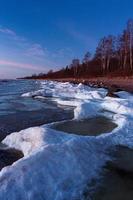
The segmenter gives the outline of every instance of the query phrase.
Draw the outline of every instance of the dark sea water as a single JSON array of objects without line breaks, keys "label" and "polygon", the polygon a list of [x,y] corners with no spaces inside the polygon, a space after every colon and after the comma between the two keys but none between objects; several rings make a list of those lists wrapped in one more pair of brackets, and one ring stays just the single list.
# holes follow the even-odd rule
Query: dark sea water
[{"label": "dark sea water", "polygon": [[24,97],[20,96],[24,93],[41,89],[41,83],[40,81],[24,80],[7,80],[3,81],[0,81],[0,141],[7,135],[13,132],[22,130],[23,129],[30,127],[36,126],[55,121],[61,121],[59,120],[69,119],[73,117],[73,109],[71,108],[62,107],[62,108],[57,105],[56,102],[49,98],[39,100],[39,99]]}]

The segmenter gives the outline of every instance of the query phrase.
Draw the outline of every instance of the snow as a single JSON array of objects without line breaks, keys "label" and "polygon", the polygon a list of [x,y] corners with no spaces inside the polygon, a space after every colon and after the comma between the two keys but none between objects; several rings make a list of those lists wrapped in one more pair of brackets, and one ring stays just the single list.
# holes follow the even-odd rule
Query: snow
[{"label": "snow", "polygon": [[133,95],[132,94],[125,91],[121,91],[114,94],[116,94],[121,98],[126,99],[130,100],[128,99],[132,100],[133,99]]},{"label": "snow", "polygon": [[[82,193],[87,183],[91,182],[91,177],[96,177],[101,167],[108,158],[104,155],[104,151],[101,147],[97,140],[92,137],[87,139],[83,137],[78,137],[61,133],[62,134],[57,133],[56,131],[50,130],[44,128],[42,133],[42,127],[35,129],[34,135],[32,134],[33,139],[37,133],[40,139],[41,137],[43,141],[42,145],[40,142],[34,145],[32,139],[30,149],[28,144],[30,141],[29,139],[27,143],[27,132],[25,131],[21,132],[22,134],[17,134],[12,137],[11,135],[3,142],[13,147],[17,146],[18,138],[24,140],[24,144],[26,151],[24,149],[25,156],[24,158],[15,163],[10,167],[4,168],[0,174],[0,180],[3,180],[0,189],[0,199],[8,196],[9,198],[14,200],[19,198],[26,199],[45,199],[49,200],[58,199],[77,199],[83,195]],[[30,156],[26,155],[29,151]],[[28,131],[33,131],[30,128]],[[38,145],[38,151],[36,148]]]},{"label": "snow", "polygon": [[82,84],[76,85],[68,83],[63,83],[48,81],[44,81],[46,82],[42,82],[42,87],[44,87],[45,88],[34,92],[29,92],[22,95],[22,97],[42,96],[47,97],[53,97],[68,98],[85,99],[100,99],[106,96],[106,90],[102,89],[96,89],[86,86],[85,86]]},{"label": "snow", "polygon": [[74,85],[70,83],[61,83],[50,81],[42,81],[42,89],[38,91],[23,94],[22,97],[29,97],[36,96],[36,98],[44,98],[48,96],[53,97],[58,104],[65,105],[74,106],[74,119],[82,119],[99,115],[104,115],[111,119],[119,126],[113,130],[113,131],[107,134],[103,134],[96,137],[88,136],[83,136],[61,132],[52,129],[51,127],[53,123],[37,127],[33,127],[12,134],[6,137],[3,141],[3,143],[9,146],[23,151],[24,157],[13,164],[13,165],[3,168],[0,174],[0,199],[5,200],[16,200],[20,199],[27,200],[62,200],[79,199],[84,200],[84,193],[87,187],[90,193],[96,188],[89,185],[93,179],[98,178],[100,179],[100,173],[107,160],[111,159],[110,158],[106,151],[112,146],[120,144],[133,148],[133,110],[132,95],[123,91],[117,94],[122,98],[116,98],[106,97],[107,90],[103,89],[93,88],[80,84],[78,85]]}]

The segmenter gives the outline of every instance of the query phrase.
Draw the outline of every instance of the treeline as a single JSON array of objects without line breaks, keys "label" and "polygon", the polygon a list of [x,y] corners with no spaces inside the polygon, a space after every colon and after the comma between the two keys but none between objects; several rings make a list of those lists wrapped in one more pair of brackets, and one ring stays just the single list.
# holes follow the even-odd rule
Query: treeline
[{"label": "treeline", "polygon": [[100,40],[98,44],[94,55],[92,56],[90,52],[88,51],[85,55],[82,61],[81,61],[77,58],[73,59],[70,65],[67,66],[58,71],[54,72],[51,70],[46,74],[33,75],[32,78],[81,78],[85,78],[103,76],[128,76],[133,75],[133,19],[129,19],[125,28],[121,34],[117,36],[109,35],[102,38]]}]

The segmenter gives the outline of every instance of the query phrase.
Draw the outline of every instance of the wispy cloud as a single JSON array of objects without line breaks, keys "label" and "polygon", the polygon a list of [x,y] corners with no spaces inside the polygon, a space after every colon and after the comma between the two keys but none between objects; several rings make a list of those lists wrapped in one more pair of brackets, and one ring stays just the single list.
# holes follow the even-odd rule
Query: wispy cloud
[{"label": "wispy cloud", "polygon": [[[25,57],[28,56],[31,61],[32,61],[38,58],[42,58],[42,60],[45,56],[46,50],[46,48],[43,48],[41,44],[37,43],[35,43],[24,37],[17,34],[14,30],[0,26],[0,34],[3,34],[5,37],[5,39],[8,39],[9,43],[9,47],[14,51],[15,49],[15,52],[20,53],[21,53],[21,57],[26,58],[24,59],[28,59]],[[10,42],[15,46],[12,46],[10,47]]]},{"label": "wispy cloud", "polygon": [[26,38],[23,37],[18,35],[15,31],[9,28],[5,27],[4,27],[0,25],[0,33],[12,39],[13,40],[20,42],[26,42],[27,41]]},{"label": "wispy cloud", "polygon": [[0,60],[0,65],[2,66],[6,65],[7,66],[15,67],[23,69],[25,69],[29,70],[27,69],[39,71],[40,70],[44,70],[44,67],[40,66],[36,66],[31,64],[23,63],[16,62],[14,61],[4,60]]},{"label": "wispy cloud", "polygon": [[46,51],[47,51],[45,47],[45,49],[39,44],[36,43],[31,45],[30,46],[28,49],[27,48],[25,54],[29,56],[35,56],[42,57],[46,55]]},{"label": "wispy cloud", "polygon": [[37,43],[30,42],[28,39],[19,35],[13,30],[8,28],[3,28],[1,25],[0,28],[0,33],[4,34],[10,37],[11,40],[15,40],[16,44],[17,42],[18,47],[23,49],[23,54],[31,57],[33,56],[36,57],[43,57],[47,54],[45,54],[46,52],[46,48],[43,48],[41,44]]},{"label": "wispy cloud", "polygon": [[6,34],[12,36],[16,36],[16,34],[13,30],[6,28],[2,28],[0,25],[0,32],[4,34]]},{"label": "wispy cloud", "polygon": [[[45,47],[38,42],[34,42],[31,40],[22,36],[17,34],[17,32],[9,28],[7,28],[0,26],[0,36],[3,35],[0,39],[1,46],[0,47],[0,64],[1,68],[0,69],[0,73],[4,72],[3,71],[7,72],[7,67],[10,71],[10,69],[15,69],[18,75],[18,69],[23,69],[19,72],[25,71],[23,72],[25,75],[25,72],[30,73],[34,73],[45,72],[52,68],[57,69],[66,65],[67,64],[69,64],[73,56],[73,51],[69,48],[59,48],[55,50],[54,49],[50,50]],[[6,70],[5,70],[3,66],[6,66]]]}]

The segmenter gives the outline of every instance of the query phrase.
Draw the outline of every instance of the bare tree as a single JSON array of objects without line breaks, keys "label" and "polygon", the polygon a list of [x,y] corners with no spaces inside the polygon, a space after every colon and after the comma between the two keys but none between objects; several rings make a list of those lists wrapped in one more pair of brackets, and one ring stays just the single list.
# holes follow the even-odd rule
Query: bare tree
[{"label": "bare tree", "polygon": [[109,37],[105,37],[101,39],[96,50],[96,52],[95,57],[99,59],[100,59],[101,63],[101,68],[102,66],[103,73],[107,71],[109,67],[111,57],[113,54],[113,37],[111,36],[107,36]]},{"label": "bare tree", "polygon": [[106,38],[105,37],[100,40],[96,49],[95,58],[96,59],[100,60],[101,64],[102,71],[104,72],[106,67],[106,59],[105,46],[105,42]]},{"label": "bare tree", "polygon": [[89,60],[90,62],[91,57],[91,53],[89,51],[84,55],[83,62],[83,63],[88,64]]},{"label": "bare tree", "polygon": [[70,67],[73,68],[75,78],[78,74],[78,68],[80,64],[80,60],[78,59],[73,59],[71,64]]},{"label": "bare tree", "polygon": [[128,19],[127,26],[127,31],[128,41],[129,45],[128,43],[129,47],[129,57],[130,65],[131,71],[133,68],[133,51],[132,53],[133,49],[133,21],[131,18],[129,21]]},{"label": "bare tree", "polygon": [[123,37],[122,35],[118,35],[116,38],[115,45],[115,54],[116,58],[118,61],[118,66],[121,70],[123,67],[123,60],[124,54],[123,56],[124,52]]},{"label": "bare tree", "polygon": [[109,71],[110,61],[112,57],[113,59],[115,48],[115,37],[111,35],[110,34],[107,38],[106,36],[105,47],[106,60],[107,58],[106,63],[106,70]]},{"label": "bare tree", "polygon": [[128,34],[126,30],[124,30],[122,37],[123,42],[122,43],[123,46],[121,48],[124,50],[123,55],[124,59],[123,57],[123,69],[127,68],[126,67],[128,55],[128,49],[129,51],[128,44]]},{"label": "bare tree", "polygon": [[51,75],[53,72],[53,70],[51,69],[46,73],[49,75]]}]

